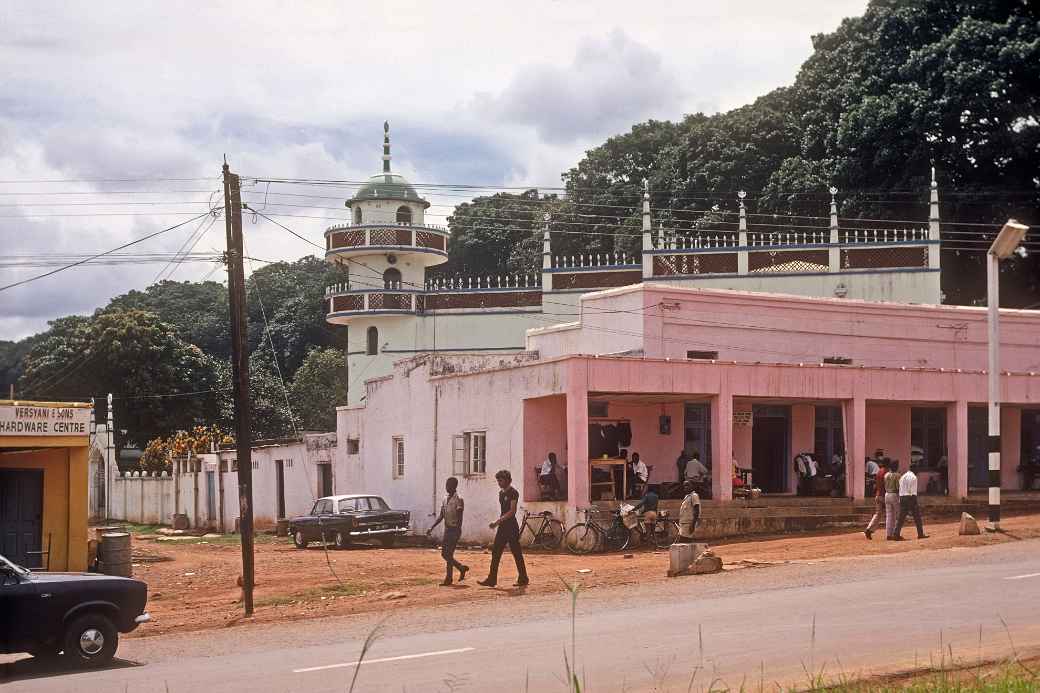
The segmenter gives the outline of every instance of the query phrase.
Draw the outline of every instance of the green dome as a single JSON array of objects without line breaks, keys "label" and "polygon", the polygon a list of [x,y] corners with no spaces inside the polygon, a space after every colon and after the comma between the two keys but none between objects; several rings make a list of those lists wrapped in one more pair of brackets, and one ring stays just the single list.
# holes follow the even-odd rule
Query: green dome
[{"label": "green dome", "polygon": [[373,176],[357,190],[353,198],[348,201],[348,205],[365,200],[375,200],[382,199],[401,200],[421,203],[428,208],[430,203],[422,199],[411,184],[403,177],[397,174],[389,173],[382,173]]}]

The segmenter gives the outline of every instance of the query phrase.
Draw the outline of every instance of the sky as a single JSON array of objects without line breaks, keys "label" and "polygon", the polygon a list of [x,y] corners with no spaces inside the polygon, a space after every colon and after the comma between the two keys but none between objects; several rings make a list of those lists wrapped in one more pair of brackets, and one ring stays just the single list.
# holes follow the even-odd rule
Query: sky
[{"label": "sky", "polygon": [[[653,3],[529,0],[523,3],[445,2],[152,2],[54,3],[36,0],[5,0],[0,12],[0,287],[52,269],[66,256],[100,252],[177,224],[183,225],[125,252],[167,254],[164,258],[127,257],[120,264],[80,266],[0,293],[0,339],[18,339],[46,328],[47,321],[67,314],[88,314],[114,296],[159,280],[224,279],[222,267],[212,261],[224,248],[224,220],[206,217],[185,223],[221,203],[219,178],[223,156],[243,178],[245,197],[319,245],[325,228],[345,216],[350,187],[308,188],[251,182],[249,177],[361,180],[381,169],[382,121],[390,121],[394,169],[416,183],[461,184],[508,188],[560,186],[560,174],[579,162],[583,152],[649,118],[678,120],[688,113],[726,111],[790,82],[811,52],[811,35],[834,30],[844,17],[862,14],[867,0],[745,0],[741,3],[659,0]],[[295,260],[317,249],[262,219],[245,219],[246,251],[259,261]],[[458,193],[431,194],[427,221],[439,222],[468,197]],[[191,248],[198,261],[169,265],[168,254]]]}]

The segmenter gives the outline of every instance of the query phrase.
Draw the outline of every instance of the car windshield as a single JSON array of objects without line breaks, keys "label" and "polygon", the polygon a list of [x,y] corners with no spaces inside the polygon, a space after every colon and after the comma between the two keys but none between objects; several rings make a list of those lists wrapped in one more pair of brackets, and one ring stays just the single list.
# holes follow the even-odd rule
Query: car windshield
[{"label": "car windshield", "polygon": [[0,555],[0,568],[6,568],[19,575],[28,575],[31,571],[10,561],[4,556]]},{"label": "car windshield", "polygon": [[387,505],[383,499],[379,497],[369,497],[369,502],[372,510],[387,510],[389,509]]}]

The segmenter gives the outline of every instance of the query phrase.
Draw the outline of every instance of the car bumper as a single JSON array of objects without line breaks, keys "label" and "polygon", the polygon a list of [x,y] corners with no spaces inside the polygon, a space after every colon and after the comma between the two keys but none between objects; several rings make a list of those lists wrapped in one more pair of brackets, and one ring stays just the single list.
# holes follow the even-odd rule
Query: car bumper
[{"label": "car bumper", "polygon": [[351,537],[359,537],[385,535],[404,535],[408,532],[408,528],[386,528],[388,529],[370,530],[360,529],[348,531]]},{"label": "car bumper", "polygon": [[152,621],[150,615],[146,612],[134,618],[134,623],[138,625]]}]

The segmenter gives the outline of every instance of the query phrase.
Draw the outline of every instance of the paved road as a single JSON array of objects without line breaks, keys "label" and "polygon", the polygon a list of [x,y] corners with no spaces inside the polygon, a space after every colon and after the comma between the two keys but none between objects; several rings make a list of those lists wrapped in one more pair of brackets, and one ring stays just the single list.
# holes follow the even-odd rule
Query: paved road
[{"label": "paved road", "polygon": [[[833,675],[898,670],[953,656],[963,661],[1010,654],[1009,634],[1020,652],[1040,645],[1040,540],[988,547],[922,552],[864,559],[842,559],[740,570],[717,575],[681,578],[662,584],[595,590],[579,594],[576,622],[577,658],[590,692],[653,689],[686,691],[692,676],[695,691],[718,680],[731,686],[806,682],[809,670]],[[47,670],[30,658],[0,657],[4,691],[251,691],[345,691],[357,669],[357,691],[562,691],[563,652],[571,646],[570,597],[524,595],[505,589],[503,598],[490,603],[403,611],[385,622],[364,666],[355,667],[364,638],[380,617],[329,618],[275,626],[244,626],[202,633],[124,640],[118,665],[103,671],[82,673]]]}]

